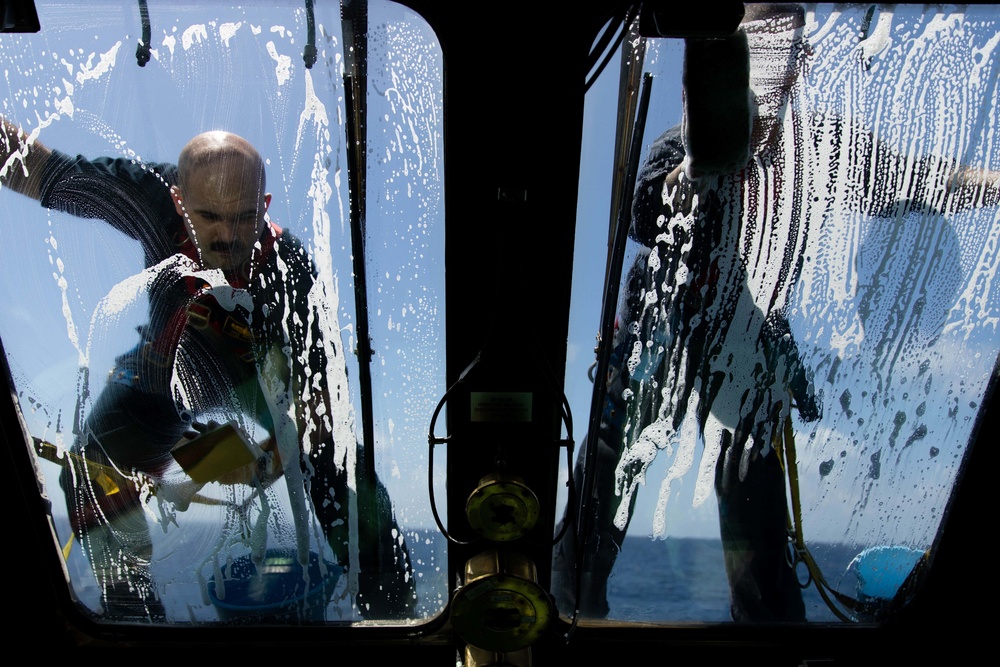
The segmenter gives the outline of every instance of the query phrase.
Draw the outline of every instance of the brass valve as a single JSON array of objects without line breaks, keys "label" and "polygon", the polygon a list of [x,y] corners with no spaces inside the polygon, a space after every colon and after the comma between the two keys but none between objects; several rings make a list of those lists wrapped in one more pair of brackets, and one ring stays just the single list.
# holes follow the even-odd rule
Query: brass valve
[{"label": "brass valve", "polygon": [[466,506],[466,514],[471,526],[479,535],[496,542],[507,542],[523,538],[536,524],[539,514],[539,502],[536,496],[519,477],[497,473],[493,473],[482,478],[478,486],[469,497]]}]

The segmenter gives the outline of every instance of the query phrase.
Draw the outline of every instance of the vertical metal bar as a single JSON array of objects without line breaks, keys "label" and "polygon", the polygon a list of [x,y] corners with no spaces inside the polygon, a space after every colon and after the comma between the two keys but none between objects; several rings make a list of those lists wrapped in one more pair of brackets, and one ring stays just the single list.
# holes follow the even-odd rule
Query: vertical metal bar
[{"label": "vertical metal bar", "polygon": [[366,269],[366,146],[367,34],[367,0],[345,0],[341,3],[345,61],[345,93],[348,121],[347,133],[348,173],[350,200],[350,219],[356,310],[357,340],[357,353],[359,361],[359,384],[363,438],[362,445],[363,471],[373,485],[375,478],[374,438],[371,370],[370,366],[373,355],[368,314]]},{"label": "vertical metal bar", "polygon": [[608,245],[612,247],[620,217],[622,200],[626,198],[626,171],[629,161],[629,152],[632,141],[633,124],[639,99],[640,79],[643,71],[646,46],[646,39],[639,34],[639,18],[637,14],[631,25],[623,27],[627,32],[622,44],[619,91],[614,156],[614,170],[611,197],[609,234]]},{"label": "vertical metal bar", "polygon": [[[640,156],[653,76],[647,73],[644,78],[629,149],[624,167],[623,196],[619,206],[604,292],[600,340],[586,447],[585,476],[580,494],[581,510],[579,514],[577,577],[581,575],[582,557],[592,526],[590,507],[597,472],[595,468],[597,461],[597,441],[606,398],[606,379],[614,338],[614,327],[627,235],[630,225],[632,197]],[[606,494],[610,494],[610,490],[601,490]]]}]

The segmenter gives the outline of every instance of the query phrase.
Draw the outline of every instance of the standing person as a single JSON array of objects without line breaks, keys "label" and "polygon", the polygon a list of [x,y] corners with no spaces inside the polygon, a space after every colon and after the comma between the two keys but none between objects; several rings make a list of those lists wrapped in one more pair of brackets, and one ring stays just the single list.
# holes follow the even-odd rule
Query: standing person
[{"label": "standing person", "polygon": [[[833,133],[853,159],[843,161],[838,182],[865,186],[866,198],[851,201],[866,215],[924,207],[934,179],[946,185],[954,206],[997,203],[997,174],[962,167],[942,158],[905,159],[878,143],[873,135],[834,117],[785,121],[802,112],[793,102],[810,50],[804,39],[805,15],[799,5],[749,5],[739,31],[727,39],[685,41],[684,125],[666,131],[653,144],[637,179],[629,236],[641,246],[624,282],[608,372],[606,399],[591,458],[594,484],[577,547],[562,546],[555,568],[564,572],[571,548],[582,573],[580,611],[601,617],[609,613],[606,585],[630,524],[638,490],[659,450],[678,451],[661,488],[660,505],[669,497],[670,485],[693,465],[695,443],[704,442],[701,471],[713,472],[733,621],[792,622],[805,620],[804,604],[790,556],[785,474],[775,448],[794,409],[804,422],[821,417],[821,406],[783,310],[783,298],[798,276],[797,249],[804,246],[806,230],[798,228],[788,204],[797,198],[810,202],[836,198],[812,180],[809,165],[799,163],[810,141],[808,131]],[[909,181],[911,198],[899,204],[899,184]],[[747,277],[752,267],[758,282],[756,300]],[[757,266],[748,267],[747,256],[767,255]],[[572,599],[564,574],[561,597]],[[793,219],[784,233],[782,213]]]},{"label": "standing person", "polygon": [[[19,128],[4,120],[0,140],[0,164],[10,164],[2,184],[51,208],[82,217],[102,219],[142,245],[146,268],[140,279],[149,296],[149,322],[140,328],[141,343],[120,356],[78,433],[74,451],[88,465],[108,465],[158,482],[171,462],[170,450],[207,414],[228,413],[237,421],[262,425],[270,435],[257,462],[226,475],[221,482],[265,486],[284,472],[299,534],[306,537],[306,488],[329,545],[341,565],[357,570],[359,589],[356,602],[365,617],[407,617],[416,604],[411,567],[384,488],[377,480],[359,480],[357,484],[376,484],[376,515],[357,517],[362,563],[350,562],[348,508],[352,506],[344,443],[334,443],[330,394],[342,388],[327,386],[327,365],[337,350],[321,327],[322,307],[311,301],[316,271],[302,242],[267,219],[271,195],[266,192],[265,164],[252,144],[237,135],[217,131],[196,135],[181,151],[177,164],[141,164],[126,158],[76,158],[28,140]],[[68,466],[61,479],[74,531],[87,551],[99,583],[106,618],[127,620],[163,620],[164,614],[148,569],[152,550],[141,499],[148,490],[129,484],[107,487],[78,466]],[[184,509],[197,485],[172,490],[178,509]]]}]

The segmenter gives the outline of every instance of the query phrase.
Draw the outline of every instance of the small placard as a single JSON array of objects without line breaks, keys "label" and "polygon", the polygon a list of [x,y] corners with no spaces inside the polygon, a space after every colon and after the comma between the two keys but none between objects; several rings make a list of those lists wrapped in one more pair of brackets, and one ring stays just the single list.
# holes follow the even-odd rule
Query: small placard
[{"label": "small placard", "polygon": [[470,418],[472,422],[530,422],[532,418],[532,392],[471,392],[471,414]]}]

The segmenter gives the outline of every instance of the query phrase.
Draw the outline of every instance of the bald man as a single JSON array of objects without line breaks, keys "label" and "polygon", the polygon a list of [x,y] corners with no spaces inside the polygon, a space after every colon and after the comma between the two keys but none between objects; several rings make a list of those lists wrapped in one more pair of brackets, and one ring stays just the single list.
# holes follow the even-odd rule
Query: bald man
[{"label": "bald man", "polygon": [[[149,297],[149,323],[140,328],[140,344],[117,358],[107,383],[79,428],[74,450],[88,462],[108,465],[159,481],[172,464],[171,449],[199,422],[222,412],[248,424],[262,425],[271,437],[263,446],[269,452],[288,417],[268,407],[283,400],[293,402],[297,434],[309,434],[301,466],[317,517],[340,564],[359,571],[358,608],[369,618],[407,617],[414,606],[413,579],[405,546],[392,537],[396,527],[384,488],[375,480],[379,516],[359,517],[360,544],[378,546],[374,554],[361,553],[361,563],[349,563],[347,473],[334,462],[323,333],[307,299],[316,272],[302,243],[266,218],[269,203],[263,159],[250,143],[237,135],[217,131],[196,135],[182,150],[177,164],[141,163],[125,158],[75,158],[30,140],[15,126],[5,121],[0,129],[0,167],[4,167],[3,186],[40,201],[42,206],[83,217],[101,219],[142,244],[146,269],[141,278]],[[90,472],[68,467],[61,478],[74,531],[86,549],[101,588],[105,618],[126,621],[157,621],[166,619],[149,571],[152,547],[140,496],[144,490],[131,485],[110,488]],[[267,485],[282,472],[279,457],[268,454],[230,476],[228,481]]]},{"label": "bald man", "polygon": [[[264,217],[272,196],[265,192],[265,177],[264,164],[256,150],[242,137],[219,131],[198,135],[183,148],[178,163],[178,183],[170,188],[176,212],[184,220],[187,233],[197,249],[203,267],[241,272],[248,268],[252,252],[266,225]],[[218,169],[219,164],[228,164],[230,169]]]}]

